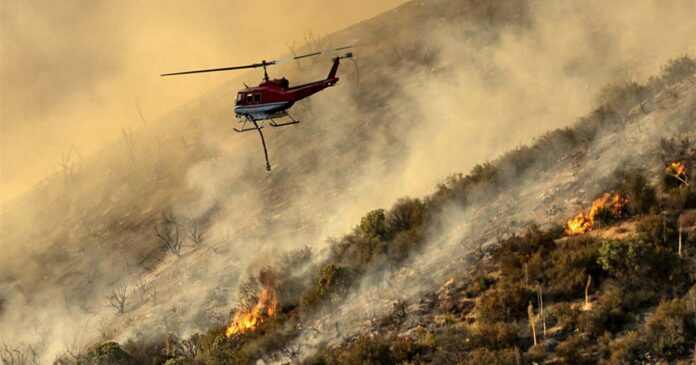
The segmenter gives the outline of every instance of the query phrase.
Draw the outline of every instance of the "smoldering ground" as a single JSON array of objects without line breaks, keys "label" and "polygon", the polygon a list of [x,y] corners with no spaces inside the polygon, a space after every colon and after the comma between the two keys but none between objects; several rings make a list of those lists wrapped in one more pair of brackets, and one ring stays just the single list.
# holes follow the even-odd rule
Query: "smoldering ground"
[{"label": "smoldering ground", "polygon": [[[142,144],[170,146],[166,143],[206,148],[202,160],[190,160],[162,149],[163,165],[187,171],[184,184],[189,186],[170,207],[176,217],[205,221],[206,248],[185,251],[182,258],[169,256],[148,271],[136,265],[128,272],[122,258],[87,254],[80,259],[88,265],[103,265],[113,273],[101,275],[84,300],[89,310],[60,310],[59,292],[41,291],[26,302],[8,301],[4,308],[2,337],[29,343],[42,343],[52,356],[66,345],[57,338],[76,338],[87,319],[96,316],[90,323],[106,318],[111,338],[123,339],[153,332],[172,330],[184,336],[226,319],[237,299],[236,286],[279,253],[307,245],[320,254],[327,237],[344,234],[367,210],[388,206],[400,196],[425,194],[448,173],[467,170],[475,163],[491,159],[550,128],[567,125],[593,108],[593,99],[605,84],[647,78],[670,58],[695,51],[690,29],[689,2],[679,2],[666,9],[656,2],[596,4],[581,6],[571,3],[525,2],[521,21],[502,21],[491,25],[487,19],[426,19],[381,39],[382,23],[370,22],[325,39],[325,45],[340,45],[350,41],[364,41],[355,64],[346,61],[339,72],[344,85],[324,92],[296,106],[296,114],[306,125],[267,133],[274,173],[265,175],[256,136],[235,136],[228,126],[220,127],[219,118],[229,118],[229,92],[240,84],[235,81],[165,117],[161,123],[175,123],[180,129],[157,126],[161,133],[143,131]],[[122,317],[102,307],[111,289],[121,281],[133,291],[133,303]],[[329,62],[324,59],[279,70],[294,82],[326,74]],[[456,242],[469,231],[449,232],[453,244],[440,246],[433,258],[459,254]],[[28,337],[22,332],[29,324],[60,331],[60,335]],[[360,295],[338,310],[362,312],[364,302]],[[414,3],[390,15],[394,23],[419,7]],[[143,305],[134,289],[141,278],[149,285]],[[472,213],[451,211],[453,221],[470,221]],[[156,181],[158,191],[180,186],[170,181]],[[10,250],[13,261],[24,262],[21,250]],[[125,194],[122,207],[137,205]],[[362,287],[369,294],[377,280]],[[423,287],[441,278],[425,278]],[[147,212],[148,204],[137,204],[139,210]],[[95,330],[84,341],[100,337]],[[16,295],[16,286],[6,287]],[[152,238],[133,237],[145,241]]]}]

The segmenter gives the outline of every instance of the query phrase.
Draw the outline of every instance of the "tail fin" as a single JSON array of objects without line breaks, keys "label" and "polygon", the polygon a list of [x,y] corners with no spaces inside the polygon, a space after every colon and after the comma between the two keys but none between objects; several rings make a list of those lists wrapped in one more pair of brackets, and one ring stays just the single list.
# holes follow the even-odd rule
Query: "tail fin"
[{"label": "tail fin", "polygon": [[337,70],[340,63],[340,60],[346,58],[350,58],[354,55],[350,52],[347,53],[343,55],[334,57],[332,60],[334,62],[332,67],[327,78],[328,79],[335,79],[336,77]]}]

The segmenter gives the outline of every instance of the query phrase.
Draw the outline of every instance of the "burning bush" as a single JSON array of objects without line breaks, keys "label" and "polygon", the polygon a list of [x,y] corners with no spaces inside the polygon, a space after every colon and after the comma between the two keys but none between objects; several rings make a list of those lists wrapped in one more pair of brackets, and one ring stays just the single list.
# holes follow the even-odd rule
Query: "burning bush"
[{"label": "burning bush", "polygon": [[688,179],[686,171],[686,167],[683,162],[676,161],[670,163],[665,167],[664,178],[663,182],[667,188],[689,187]]},{"label": "burning bush", "polygon": [[626,199],[619,194],[606,193],[601,197],[593,202],[588,212],[581,212],[577,215],[569,220],[566,225],[565,233],[569,235],[581,234],[589,231],[599,224],[606,224],[626,216]]},{"label": "burning bush", "polygon": [[257,303],[251,309],[242,307],[236,312],[225,332],[227,337],[253,330],[266,318],[275,316],[277,303],[275,293],[273,289],[273,284],[274,280],[273,275],[269,270],[261,270],[259,277],[260,281],[263,287]]}]

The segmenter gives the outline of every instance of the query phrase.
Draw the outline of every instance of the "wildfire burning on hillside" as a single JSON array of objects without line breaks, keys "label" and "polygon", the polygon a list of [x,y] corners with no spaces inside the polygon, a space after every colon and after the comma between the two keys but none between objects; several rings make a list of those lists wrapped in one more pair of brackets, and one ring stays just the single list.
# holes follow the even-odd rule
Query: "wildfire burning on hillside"
[{"label": "wildfire burning on hillside", "polygon": [[225,332],[227,337],[253,330],[265,319],[275,316],[277,303],[275,294],[272,287],[272,275],[265,271],[260,272],[260,280],[263,286],[260,296],[258,301],[252,309],[244,308],[240,308],[233,317]]},{"label": "wildfire burning on hillside", "polygon": [[680,162],[672,162],[666,166],[665,173],[668,175],[673,177],[678,180],[680,185],[688,186],[686,171],[686,168],[684,164]]},{"label": "wildfire burning on hillside", "polygon": [[624,215],[626,199],[619,194],[615,194],[605,193],[603,196],[593,202],[588,212],[581,212],[566,223],[565,234],[572,235],[581,234],[590,231],[595,225],[598,218],[602,218],[619,219]]}]

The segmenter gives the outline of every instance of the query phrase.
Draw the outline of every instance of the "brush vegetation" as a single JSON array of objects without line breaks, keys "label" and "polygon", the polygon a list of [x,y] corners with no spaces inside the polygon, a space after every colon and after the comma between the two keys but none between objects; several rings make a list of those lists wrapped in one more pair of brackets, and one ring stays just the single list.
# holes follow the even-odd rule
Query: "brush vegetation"
[{"label": "brush vegetation", "polygon": [[[654,174],[654,170],[617,170],[612,180],[605,182],[605,190],[617,192],[627,198],[626,213],[621,219],[603,222],[604,228],[623,223],[635,227],[635,234],[620,238],[598,234],[565,236],[561,225],[542,228],[532,224],[526,230],[500,238],[498,244],[480,250],[475,269],[459,280],[455,296],[463,305],[452,306],[440,313],[449,319],[437,326],[417,329],[404,336],[386,324],[366,334],[351,338],[339,346],[325,347],[308,357],[294,344],[308,316],[326,306],[341,302],[365,276],[397,268],[424,248],[426,234],[447,205],[481,204],[480,196],[493,196],[533,167],[546,165],[578,148],[589,145],[603,129],[626,121],[621,117],[667,87],[695,74],[695,60],[685,57],[666,65],[663,74],[643,85],[633,83],[608,88],[602,95],[604,102],[591,114],[572,127],[546,133],[531,146],[519,147],[493,162],[475,166],[469,174],[450,175],[428,198],[401,198],[391,208],[368,211],[350,233],[330,241],[326,254],[318,261],[310,249],[289,252],[263,269],[285,279],[274,284],[280,310],[275,317],[265,319],[255,330],[226,338],[226,322],[183,340],[171,334],[133,340],[121,345],[107,341],[57,363],[104,364],[244,364],[280,358],[306,364],[596,364],[619,364],[649,362],[687,363],[692,358],[696,336],[696,290],[693,267],[696,239],[692,225],[685,232],[681,223],[696,207],[693,188]],[[687,168],[689,181],[693,181],[696,164],[696,151],[689,140],[662,140],[662,162],[681,161]],[[251,277],[240,302],[254,303],[258,288]],[[300,269],[311,274],[296,274]]]}]

